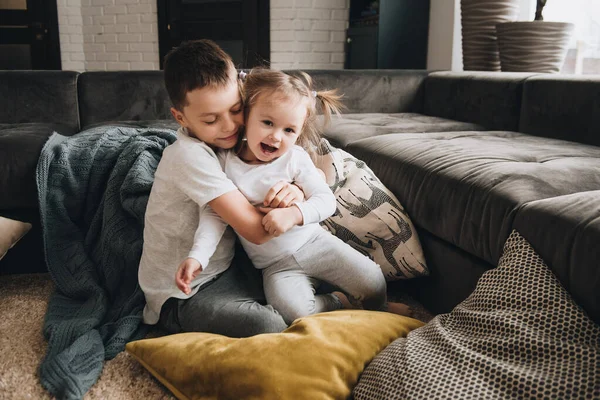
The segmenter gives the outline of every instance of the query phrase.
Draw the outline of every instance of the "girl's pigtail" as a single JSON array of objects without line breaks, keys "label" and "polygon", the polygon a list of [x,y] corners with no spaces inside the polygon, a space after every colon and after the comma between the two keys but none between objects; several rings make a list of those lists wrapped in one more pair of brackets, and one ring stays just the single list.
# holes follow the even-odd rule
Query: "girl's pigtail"
[{"label": "girl's pigtail", "polygon": [[333,90],[327,90],[319,91],[315,92],[317,102],[320,106],[324,119],[324,128],[330,123],[332,115],[340,116],[341,110],[345,107],[341,101],[342,95],[339,95],[335,89]]}]

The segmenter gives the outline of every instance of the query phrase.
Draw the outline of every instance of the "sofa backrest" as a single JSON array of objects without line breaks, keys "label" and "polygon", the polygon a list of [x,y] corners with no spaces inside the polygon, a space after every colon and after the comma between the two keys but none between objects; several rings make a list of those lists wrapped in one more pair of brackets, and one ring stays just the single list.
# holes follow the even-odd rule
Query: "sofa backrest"
[{"label": "sofa backrest", "polygon": [[77,72],[67,71],[0,71],[0,122],[9,124],[24,123],[59,123],[77,131],[79,127],[79,122],[77,100]]},{"label": "sofa backrest", "polygon": [[519,130],[524,133],[600,146],[600,76],[539,75],[525,81],[521,117]]},{"label": "sofa backrest", "polygon": [[[346,108],[343,113],[387,113],[422,112],[423,104],[423,84],[428,72],[421,70],[302,70],[311,76],[317,90],[328,89],[337,89],[343,96],[342,101]],[[286,72],[292,73],[297,72],[291,70]]]},{"label": "sofa backrest", "polygon": [[167,92],[164,86],[163,71],[115,71],[113,72],[85,72],[80,75],[78,80],[79,102],[81,125],[82,129],[95,124],[114,121],[133,121],[148,120],[171,119],[170,109],[171,105]]},{"label": "sofa backrest", "polygon": [[516,131],[519,127],[522,93],[525,80],[534,75],[530,73],[489,72],[466,71],[462,72],[445,72],[433,72],[426,78],[425,87],[424,113],[432,116],[479,124],[491,130],[501,130]]}]

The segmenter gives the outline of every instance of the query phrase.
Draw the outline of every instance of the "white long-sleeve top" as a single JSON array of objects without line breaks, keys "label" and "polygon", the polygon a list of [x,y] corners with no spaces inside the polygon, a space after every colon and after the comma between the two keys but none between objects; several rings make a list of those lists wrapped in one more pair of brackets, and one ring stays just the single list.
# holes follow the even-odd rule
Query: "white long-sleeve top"
[{"label": "white long-sleeve top", "polygon": [[[252,205],[261,205],[269,189],[282,180],[295,183],[301,187],[306,197],[306,201],[295,203],[303,215],[303,225],[294,227],[284,234],[260,245],[253,244],[239,235],[241,241],[249,257],[257,268],[263,268],[295,252],[323,229],[317,223],[329,217],[335,212],[336,204],[335,197],[329,187],[320,175],[306,151],[298,146],[294,146],[286,154],[267,164],[247,164],[238,157],[231,151],[219,152],[218,157],[226,175],[249,201]],[[215,219],[208,225],[200,226],[199,230],[207,229],[219,232],[221,228],[216,228]],[[198,237],[208,236],[199,232]]]}]

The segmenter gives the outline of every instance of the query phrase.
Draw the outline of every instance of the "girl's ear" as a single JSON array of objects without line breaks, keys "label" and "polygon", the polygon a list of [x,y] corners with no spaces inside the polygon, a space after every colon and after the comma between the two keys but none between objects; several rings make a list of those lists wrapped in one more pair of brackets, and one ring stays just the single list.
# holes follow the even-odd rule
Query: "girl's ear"
[{"label": "girl's ear", "polygon": [[183,113],[173,107],[171,107],[170,110],[171,113],[174,118],[181,126],[186,127],[185,120]]}]

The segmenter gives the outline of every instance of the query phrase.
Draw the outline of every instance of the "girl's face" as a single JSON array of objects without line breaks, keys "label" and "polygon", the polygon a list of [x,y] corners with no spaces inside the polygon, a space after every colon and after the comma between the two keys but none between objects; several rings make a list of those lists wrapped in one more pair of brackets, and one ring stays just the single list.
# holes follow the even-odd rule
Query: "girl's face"
[{"label": "girl's face", "polygon": [[304,124],[308,109],[307,98],[292,98],[276,95],[262,94],[250,110],[246,123],[246,131],[247,145],[240,156],[247,162],[266,163],[273,161],[287,152],[295,144]]}]

